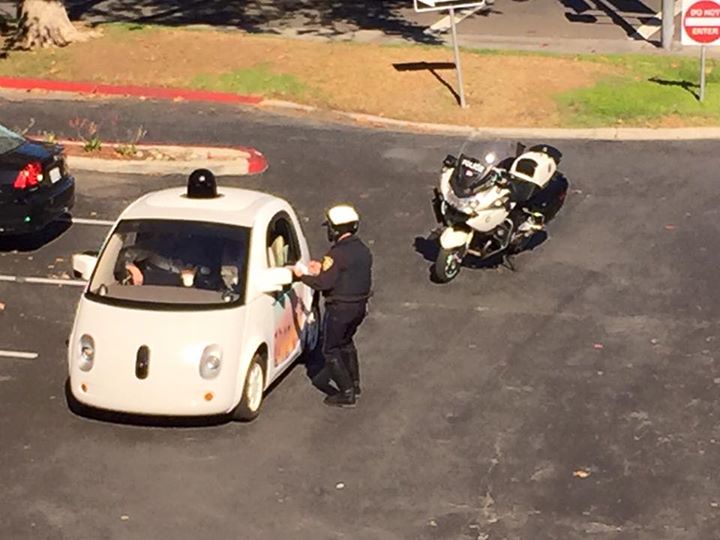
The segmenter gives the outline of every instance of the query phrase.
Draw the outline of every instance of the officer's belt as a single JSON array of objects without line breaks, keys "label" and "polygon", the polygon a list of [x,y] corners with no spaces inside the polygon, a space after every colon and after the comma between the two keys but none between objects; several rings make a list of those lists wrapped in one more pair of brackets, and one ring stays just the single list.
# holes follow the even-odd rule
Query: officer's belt
[{"label": "officer's belt", "polygon": [[365,302],[372,296],[372,292],[364,295],[335,295],[324,298],[326,303],[354,303]]}]

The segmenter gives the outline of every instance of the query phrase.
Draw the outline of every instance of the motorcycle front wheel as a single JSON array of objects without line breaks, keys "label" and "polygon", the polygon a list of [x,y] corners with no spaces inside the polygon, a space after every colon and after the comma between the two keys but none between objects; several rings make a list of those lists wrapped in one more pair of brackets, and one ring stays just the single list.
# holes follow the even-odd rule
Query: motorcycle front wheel
[{"label": "motorcycle front wheel", "polygon": [[460,273],[463,256],[463,250],[456,249],[450,250],[441,248],[432,269],[432,275],[435,281],[439,283],[447,283],[456,277]]}]

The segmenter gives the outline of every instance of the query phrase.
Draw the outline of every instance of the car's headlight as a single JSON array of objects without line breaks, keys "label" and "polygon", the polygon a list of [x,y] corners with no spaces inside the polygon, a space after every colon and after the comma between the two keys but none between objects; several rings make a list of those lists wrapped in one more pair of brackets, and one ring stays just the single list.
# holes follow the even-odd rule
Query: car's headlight
[{"label": "car's headlight", "polygon": [[94,340],[90,335],[84,334],[81,338],[79,344],[79,360],[78,365],[79,369],[86,372],[91,370],[94,364],[95,348]]},{"label": "car's headlight", "polygon": [[202,378],[207,379],[212,379],[218,376],[221,370],[222,364],[222,348],[218,345],[210,345],[205,348],[203,352],[199,366],[199,372]]}]

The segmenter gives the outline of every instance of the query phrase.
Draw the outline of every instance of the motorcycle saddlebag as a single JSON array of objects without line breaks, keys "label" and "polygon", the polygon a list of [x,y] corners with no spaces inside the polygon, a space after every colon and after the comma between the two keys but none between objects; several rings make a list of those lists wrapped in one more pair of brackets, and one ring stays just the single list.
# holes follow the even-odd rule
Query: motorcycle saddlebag
[{"label": "motorcycle saddlebag", "polygon": [[568,190],[569,184],[568,180],[561,174],[556,174],[552,180],[546,185],[544,189],[538,191],[527,201],[527,205],[528,210],[542,213],[547,220],[552,219],[563,204]]}]

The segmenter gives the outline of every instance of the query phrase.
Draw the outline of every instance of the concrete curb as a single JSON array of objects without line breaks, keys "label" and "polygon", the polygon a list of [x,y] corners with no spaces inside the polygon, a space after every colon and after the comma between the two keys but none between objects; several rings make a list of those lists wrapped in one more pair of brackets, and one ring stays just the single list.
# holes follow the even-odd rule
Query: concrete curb
[{"label": "concrete curb", "polygon": [[602,128],[573,129],[569,128],[482,128],[443,124],[420,123],[387,118],[367,114],[340,112],[339,114],[360,123],[405,129],[422,132],[474,136],[489,138],[524,139],[560,139],[641,141],[656,140],[660,141],[687,140],[713,140],[720,139],[720,127],[672,128],[618,128],[614,127]]},{"label": "concrete curb", "polygon": [[[149,87],[101,85],[92,83],[81,83],[9,77],[0,77],[0,90],[32,92],[37,90],[70,96],[87,96],[130,97],[141,99],[152,99],[200,101],[246,105],[272,109],[283,109],[310,113],[321,112],[368,127],[379,127],[414,132],[455,135],[494,139],[556,139],[626,141],[653,141],[720,140],[720,127],[656,128],[623,128],[613,127],[580,129],[566,128],[498,128],[412,122],[367,114],[328,110],[287,101],[225,93]],[[77,166],[89,166],[82,159]],[[128,169],[135,169],[126,162]]]},{"label": "concrete curb", "polygon": [[[242,176],[263,173],[268,167],[267,159],[260,152],[253,148],[202,147],[169,145],[136,145],[137,150],[147,153],[157,152],[170,156],[182,156],[186,159],[161,160],[115,159],[68,155],[67,162],[70,169],[95,172],[123,174],[163,175],[186,175],[198,168],[209,168],[216,176]],[[64,146],[79,146],[83,144],[76,141],[57,141]],[[114,145],[106,142],[108,146]]]}]

